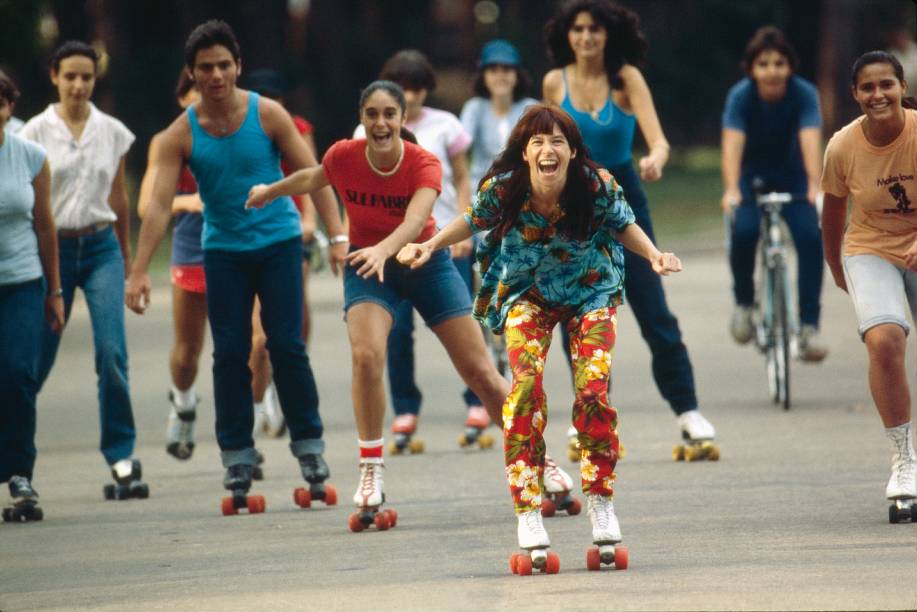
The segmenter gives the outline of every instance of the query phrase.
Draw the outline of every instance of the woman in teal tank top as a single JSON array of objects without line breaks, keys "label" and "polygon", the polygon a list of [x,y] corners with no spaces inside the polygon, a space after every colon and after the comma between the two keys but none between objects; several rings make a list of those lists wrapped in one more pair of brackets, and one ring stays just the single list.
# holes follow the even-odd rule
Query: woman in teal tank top
[{"label": "woman in teal tank top", "polygon": [[[606,0],[570,0],[545,27],[547,47],[556,67],[545,76],[543,85],[545,102],[556,104],[566,111],[577,123],[592,159],[610,171],[621,186],[640,227],[655,242],[648,205],[640,181],[658,181],[669,156],[669,147],[656,112],[649,88],[638,66],[645,60],[648,47],[635,13]],[[652,369],[657,386],[677,416],[684,437],[691,442],[712,441],[715,428],[699,413],[691,363],[675,317],[668,308],[661,283],[646,262],[625,252],[625,294],[652,353]],[[638,124],[650,151],[638,161],[639,177],[632,163],[632,148],[635,128]]]}]

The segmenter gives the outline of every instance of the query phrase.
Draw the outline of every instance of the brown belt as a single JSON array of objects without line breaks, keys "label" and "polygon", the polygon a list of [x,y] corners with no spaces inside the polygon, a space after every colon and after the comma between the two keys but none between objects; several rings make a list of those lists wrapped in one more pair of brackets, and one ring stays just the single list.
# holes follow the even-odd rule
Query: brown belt
[{"label": "brown belt", "polygon": [[109,222],[102,222],[77,229],[62,229],[58,230],[58,236],[62,238],[76,238],[91,235],[104,230],[112,224]]}]

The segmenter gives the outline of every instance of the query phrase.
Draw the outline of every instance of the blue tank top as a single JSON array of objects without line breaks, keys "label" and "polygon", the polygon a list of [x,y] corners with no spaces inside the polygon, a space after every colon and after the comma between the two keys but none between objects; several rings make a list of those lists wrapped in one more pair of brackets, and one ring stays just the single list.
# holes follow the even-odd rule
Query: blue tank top
[{"label": "blue tank top", "polygon": [[205,250],[245,251],[258,249],[301,235],[300,219],[292,199],[288,197],[279,198],[260,209],[244,209],[250,187],[260,183],[271,183],[284,178],[280,166],[280,153],[261,126],[258,108],[259,95],[248,91],[248,106],[245,119],[237,132],[219,138],[208,133],[200,126],[194,105],[187,110],[192,132],[192,148],[189,164],[197,184],[204,206],[204,228],[202,242]]},{"label": "blue tank top", "polygon": [[575,121],[588,148],[591,159],[602,167],[611,168],[632,162],[632,147],[636,122],[635,116],[624,112],[613,101],[610,95],[595,119],[591,114],[575,109],[570,98],[566,67],[562,71],[565,91],[561,106]]}]

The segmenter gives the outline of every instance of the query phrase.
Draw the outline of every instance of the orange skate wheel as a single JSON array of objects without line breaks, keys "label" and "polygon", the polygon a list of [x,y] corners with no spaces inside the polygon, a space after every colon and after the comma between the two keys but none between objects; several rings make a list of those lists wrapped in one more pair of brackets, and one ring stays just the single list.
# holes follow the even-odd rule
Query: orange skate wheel
[{"label": "orange skate wheel", "polygon": [[221,505],[221,511],[224,516],[235,515],[237,514],[237,509],[233,506],[233,497],[223,497]]},{"label": "orange skate wheel", "polygon": [[509,563],[512,574],[517,574],[516,567],[517,554],[513,553],[510,558]]},{"label": "orange skate wheel", "polygon": [[532,561],[529,555],[523,554],[518,554],[516,560],[515,569],[515,573],[519,575],[532,575]]},{"label": "orange skate wheel", "polygon": [[250,514],[263,513],[266,508],[266,501],[264,497],[260,495],[256,495],[252,496],[248,496],[246,500],[246,504]]},{"label": "orange skate wheel", "polygon": [[387,515],[390,527],[395,527],[397,524],[397,512],[393,509],[386,509],[383,513]]},{"label": "orange skate wheel", "polygon": [[554,516],[556,512],[556,506],[553,500],[546,496],[543,500],[541,506],[542,516],[546,518]]},{"label": "orange skate wheel", "polygon": [[302,487],[294,489],[293,496],[294,501],[299,507],[304,508],[309,508],[311,505],[311,495],[310,491]]},{"label": "orange skate wheel", "polygon": [[552,552],[548,552],[546,563],[544,570],[546,574],[555,574],[559,573],[560,569],[560,564],[559,557],[556,553]]},{"label": "orange skate wheel", "polygon": [[332,506],[337,504],[337,494],[336,490],[334,486],[326,483],[325,488],[325,496],[324,503],[328,506]]},{"label": "orange skate wheel", "polygon": [[349,529],[353,532],[359,532],[363,531],[365,527],[360,518],[359,513],[352,513],[349,517],[348,521],[348,525]]},{"label": "orange skate wheel", "polygon": [[373,522],[379,531],[383,531],[389,529],[390,525],[389,519],[387,514],[383,511],[375,515]]},{"label": "orange skate wheel", "polygon": [[586,550],[586,563],[588,571],[597,571],[601,569],[601,559],[598,547],[593,547]]},{"label": "orange skate wheel", "polygon": [[567,513],[570,515],[577,515],[581,512],[582,506],[581,502],[577,497],[572,497],[572,501],[570,505],[567,509]]},{"label": "orange skate wheel", "polygon": [[627,548],[623,546],[617,546],[615,549],[615,559],[614,561],[616,570],[624,570],[628,568],[629,557]]}]

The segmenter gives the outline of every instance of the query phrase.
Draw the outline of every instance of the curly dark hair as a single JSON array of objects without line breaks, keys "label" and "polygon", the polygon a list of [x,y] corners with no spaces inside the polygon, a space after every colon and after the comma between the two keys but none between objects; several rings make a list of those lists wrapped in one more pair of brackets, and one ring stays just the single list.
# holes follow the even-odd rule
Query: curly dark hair
[{"label": "curly dark hair", "polygon": [[618,74],[623,65],[630,64],[640,67],[644,64],[649,44],[640,28],[639,17],[635,12],[606,0],[571,0],[562,6],[558,13],[546,24],[544,32],[547,49],[555,67],[563,67],[576,61],[568,40],[568,34],[577,16],[583,12],[589,13],[595,21],[605,28],[608,36],[604,52],[604,65],[612,88],[621,89],[624,85]]},{"label": "curly dark hair", "polygon": [[231,54],[237,64],[240,60],[240,46],[232,28],[226,22],[216,19],[211,19],[195,27],[186,40],[184,48],[184,54],[187,67],[193,69],[195,64],[198,51],[219,45],[225,47]]},{"label": "curly dark hair", "polygon": [[[522,67],[510,66],[516,73],[517,77],[517,81],[512,93],[513,101],[517,101],[525,97],[531,84],[531,78]],[[473,83],[473,90],[476,95],[484,98],[489,99],[491,94],[487,88],[484,79],[484,73],[487,68],[481,68],[474,74]]]},{"label": "curly dark hair", "polygon": [[84,42],[76,40],[69,40],[58,47],[53,54],[50,60],[49,65],[55,73],[59,72],[61,63],[64,59],[74,56],[83,56],[91,60],[94,66],[94,70],[98,70],[99,55],[93,47]]},{"label": "curly dark hair", "polygon": [[0,95],[10,106],[14,105],[20,96],[20,92],[12,78],[1,70],[0,71]]},{"label": "curly dark hair", "polygon": [[514,225],[520,214],[527,195],[532,188],[528,163],[522,157],[530,138],[538,134],[552,134],[555,124],[564,135],[571,149],[576,154],[569,162],[566,181],[559,203],[565,214],[558,224],[558,230],[574,239],[585,240],[593,230],[594,200],[598,194],[606,195],[604,183],[599,179],[599,194],[594,187],[599,168],[588,156],[588,152],[576,123],[566,112],[553,105],[536,104],[529,107],[519,120],[510,135],[505,148],[486,173],[478,188],[491,178],[506,173],[511,173],[504,183],[505,194],[501,201],[500,220],[495,230],[498,236],[504,236]]},{"label": "curly dark hair", "polygon": [[792,45],[781,30],[774,26],[765,26],[758,29],[746,45],[741,63],[742,70],[750,76],[755,59],[763,52],[771,50],[776,51],[786,58],[792,71],[795,72],[798,66],[798,56]]}]

